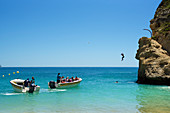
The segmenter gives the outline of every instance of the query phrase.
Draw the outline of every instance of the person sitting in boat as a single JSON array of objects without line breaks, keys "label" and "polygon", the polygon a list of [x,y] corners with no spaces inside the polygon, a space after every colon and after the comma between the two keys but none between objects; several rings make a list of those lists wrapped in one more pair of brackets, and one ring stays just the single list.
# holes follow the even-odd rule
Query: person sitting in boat
[{"label": "person sitting in boat", "polygon": [[61,77],[60,76],[59,77],[60,73],[58,73],[57,78],[57,84],[61,82],[60,81]]},{"label": "person sitting in boat", "polygon": [[71,77],[68,81],[68,82],[72,82],[72,81]]},{"label": "person sitting in boat", "polygon": [[28,83],[30,82],[28,77],[27,80],[24,81],[24,86],[27,87],[28,87]]},{"label": "person sitting in boat", "polygon": [[71,80],[74,81],[74,78],[72,76]]},{"label": "person sitting in boat", "polygon": [[33,76],[31,82],[31,86],[37,86],[35,84],[35,80]]},{"label": "person sitting in boat", "polygon": [[65,82],[64,76],[62,76],[62,82]]},{"label": "person sitting in boat", "polygon": [[61,83],[65,83],[65,80],[63,75],[60,80]]},{"label": "person sitting in boat", "polygon": [[69,78],[70,77],[66,77],[65,82],[68,82]]},{"label": "person sitting in boat", "polygon": [[76,75],[75,80],[79,80],[79,79]]}]

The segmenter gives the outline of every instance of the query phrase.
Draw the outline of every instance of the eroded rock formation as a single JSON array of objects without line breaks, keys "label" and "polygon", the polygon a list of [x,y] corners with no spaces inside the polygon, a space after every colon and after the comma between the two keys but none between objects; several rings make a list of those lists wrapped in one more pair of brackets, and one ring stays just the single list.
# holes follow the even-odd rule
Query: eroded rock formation
[{"label": "eroded rock formation", "polygon": [[170,85],[170,40],[170,0],[162,0],[162,1],[156,11],[154,18],[149,22],[151,23],[150,26],[152,30],[152,34],[153,33],[151,38],[143,37],[139,40],[139,48],[136,55],[136,59],[140,60],[139,61],[139,63],[138,78],[137,83],[148,84],[155,84],[166,85]]}]

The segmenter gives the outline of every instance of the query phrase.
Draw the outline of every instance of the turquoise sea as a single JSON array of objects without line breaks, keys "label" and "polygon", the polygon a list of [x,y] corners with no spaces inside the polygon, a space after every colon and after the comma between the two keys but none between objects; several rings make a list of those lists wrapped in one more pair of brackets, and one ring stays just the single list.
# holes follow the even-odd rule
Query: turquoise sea
[{"label": "turquoise sea", "polygon": [[[67,113],[121,113],[170,113],[170,86],[148,85],[142,85],[136,84],[138,68],[129,68],[99,67],[51,67],[1,67],[0,70],[0,113],[54,113],[58,112]],[[11,80],[17,78],[25,79],[30,78],[34,76],[37,84],[41,86],[40,92],[31,94],[27,93],[16,93],[13,89],[9,82]],[[62,76],[76,76],[80,77],[84,80],[76,87],[65,89],[48,89],[48,82],[51,80],[56,80],[57,73],[61,73]],[[12,74],[18,70],[20,73]],[[115,83],[116,80],[119,83]],[[10,77],[8,74],[11,73]],[[4,77],[1,76],[4,75]]]}]

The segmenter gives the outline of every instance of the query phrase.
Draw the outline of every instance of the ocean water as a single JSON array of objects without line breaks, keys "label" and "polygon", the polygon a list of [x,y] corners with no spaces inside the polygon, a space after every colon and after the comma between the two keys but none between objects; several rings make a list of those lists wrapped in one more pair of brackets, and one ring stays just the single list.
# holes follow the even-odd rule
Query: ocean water
[{"label": "ocean water", "polygon": [[[138,68],[123,68],[91,67],[93,68],[88,67],[86,68],[82,67],[78,68],[74,67],[60,67],[62,68],[56,67],[18,67],[12,68],[2,67],[0,70],[0,113],[54,113],[58,112],[65,113],[124,113],[170,113],[170,86],[148,85],[141,85],[134,83],[137,79],[137,74]],[[41,86],[40,92],[31,94],[29,93],[16,93],[13,89],[9,82],[11,80],[17,78],[25,79],[30,78],[34,76],[36,80],[36,84]],[[68,77],[76,76],[80,77],[84,80],[77,86],[72,88],[62,89],[48,89],[48,82],[51,80],[56,80],[57,73],[61,73],[62,76],[70,76]],[[12,73],[17,71],[21,72],[19,73],[13,74]],[[116,80],[119,83],[115,83]],[[10,77],[8,74],[11,73]],[[4,75],[4,77],[1,76]]]}]

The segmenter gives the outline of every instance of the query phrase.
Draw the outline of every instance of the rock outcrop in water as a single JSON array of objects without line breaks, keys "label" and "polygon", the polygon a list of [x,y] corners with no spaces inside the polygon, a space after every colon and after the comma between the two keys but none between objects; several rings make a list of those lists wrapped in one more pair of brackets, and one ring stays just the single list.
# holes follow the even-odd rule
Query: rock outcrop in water
[{"label": "rock outcrop in water", "polygon": [[139,63],[138,78],[137,83],[146,84],[153,84],[166,85],[170,85],[170,0],[162,0],[162,1],[157,9],[153,19],[150,22],[150,26],[152,30],[152,36],[151,38],[143,37],[139,40],[139,48],[136,55],[136,59],[140,60],[139,61]]}]

